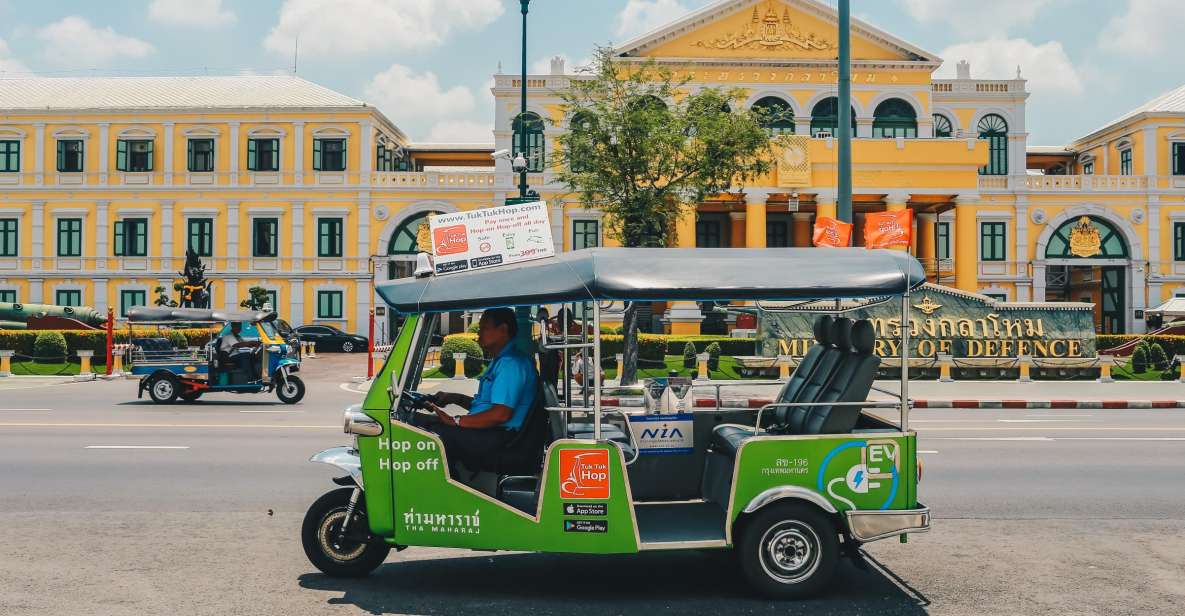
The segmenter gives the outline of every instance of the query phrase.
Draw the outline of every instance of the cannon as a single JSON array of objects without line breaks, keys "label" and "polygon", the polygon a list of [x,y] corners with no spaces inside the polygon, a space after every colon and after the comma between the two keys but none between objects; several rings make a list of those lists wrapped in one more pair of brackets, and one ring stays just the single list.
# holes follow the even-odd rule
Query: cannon
[{"label": "cannon", "polygon": [[94,307],[78,307],[38,304],[5,303],[0,301],[0,328],[15,329],[23,329],[27,327],[29,319],[36,319],[44,317],[53,317],[57,319],[69,319],[78,322],[91,328],[101,327],[106,321],[106,315],[99,312]]}]

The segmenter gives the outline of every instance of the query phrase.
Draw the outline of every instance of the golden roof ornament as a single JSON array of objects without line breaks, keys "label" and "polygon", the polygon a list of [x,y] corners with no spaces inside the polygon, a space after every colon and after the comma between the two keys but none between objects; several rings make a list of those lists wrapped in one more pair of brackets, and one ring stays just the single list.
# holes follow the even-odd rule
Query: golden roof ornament
[{"label": "golden roof ornament", "polygon": [[429,222],[426,220],[419,225],[416,235],[417,247],[417,251],[431,254],[435,254],[434,247],[434,243],[431,235]]},{"label": "golden roof ornament", "polygon": [[756,49],[775,50],[788,50],[797,49],[811,51],[825,51],[837,49],[835,44],[812,33],[804,33],[794,26],[787,8],[779,18],[775,5],[771,2],[763,18],[755,6],[750,24],[742,31],[733,32],[713,40],[702,40],[697,42],[695,46],[724,50]]},{"label": "golden roof ornament", "polygon": [[923,297],[922,302],[913,306],[927,316],[931,315],[942,307],[942,305],[936,303],[927,295]]},{"label": "golden roof ornament", "polygon": [[1102,243],[1100,231],[1094,226],[1089,217],[1083,215],[1072,229],[1070,235],[1070,252],[1076,256],[1086,258],[1096,256],[1102,252],[1101,247]]}]

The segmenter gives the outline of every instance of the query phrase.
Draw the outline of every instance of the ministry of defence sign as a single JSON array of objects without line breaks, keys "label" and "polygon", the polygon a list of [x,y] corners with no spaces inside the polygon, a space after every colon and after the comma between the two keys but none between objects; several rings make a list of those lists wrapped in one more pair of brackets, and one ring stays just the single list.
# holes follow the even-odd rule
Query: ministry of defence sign
[{"label": "ministry of defence sign", "polygon": [[[1038,358],[1094,357],[1096,353],[1093,305],[1088,303],[1008,303],[934,284],[926,284],[911,295],[909,317],[911,357],[934,357],[939,354],[970,358],[1011,358],[1028,355]],[[813,343],[812,324],[818,314],[762,311],[759,318],[758,335],[761,354],[766,356],[789,355],[801,357]],[[853,319],[870,319],[876,331],[876,355],[883,357],[900,357],[901,314],[899,301],[890,301],[879,305],[846,312],[843,316]]]}]

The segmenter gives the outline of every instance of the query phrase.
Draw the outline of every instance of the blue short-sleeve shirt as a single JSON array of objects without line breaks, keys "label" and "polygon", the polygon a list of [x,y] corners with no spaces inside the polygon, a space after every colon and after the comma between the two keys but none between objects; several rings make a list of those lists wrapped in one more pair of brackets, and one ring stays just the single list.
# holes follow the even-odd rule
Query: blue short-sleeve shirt
[{"label": "blue short-sleeve shirt", "polygon": [[502,428],[516,430],[521,427],[531,406],[534,402],[537,377],[534,362],[525,354],[518,350],[512,340],[503,348],[479,377],[479,386],[471,404],[469,414],[473,415],[488,411],[493,405],[501,404],[514,410],[510,420],[503,424]]}]

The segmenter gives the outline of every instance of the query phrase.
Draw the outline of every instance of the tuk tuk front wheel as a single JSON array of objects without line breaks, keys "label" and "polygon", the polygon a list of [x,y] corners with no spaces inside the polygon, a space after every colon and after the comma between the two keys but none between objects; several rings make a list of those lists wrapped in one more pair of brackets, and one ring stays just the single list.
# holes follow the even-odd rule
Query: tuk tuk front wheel
[{"label": "tuk tuk front wheel", "polygon": [[364,495],[359,498],[347,529],[347,538],[338,537],[345,520],[350,498],[354,488],[341,488],[323,495],[309,508],[302,525],[302,544],[307,557],[316,568],[331,577],[365,577],[384,562],[390,550],[390,546],[381,542],[367,542],[359,538],[369,534],[365,511]]},{"label": "tuk tuk front wheel", "polygon": [[150,384],[148,388],[151,399],[155,402],[161,404],[170,404],[176,401],[179,395],[179,383],[177,379],[170,375],[164,375],[156,377]]},{"label": "tuk tuk front wheel", "polygon": [[300,378],[295,376],[289,375],[286,379],[279,382],[276,389],[277,395],[281,401],[287,404],[294,404],[300,401],[305,394],[305,386]]},{"label": "tuk tuk front wheel", "polygon": [[821,591],[831,579],[838,561],[839,545],[837,530],[825,514],[807,505],[792,504],[768,507],[760,512],[744,526],[738,547],[742,568],[750,584],[761,593],[774,598],[800,598],[814,595]]}]

